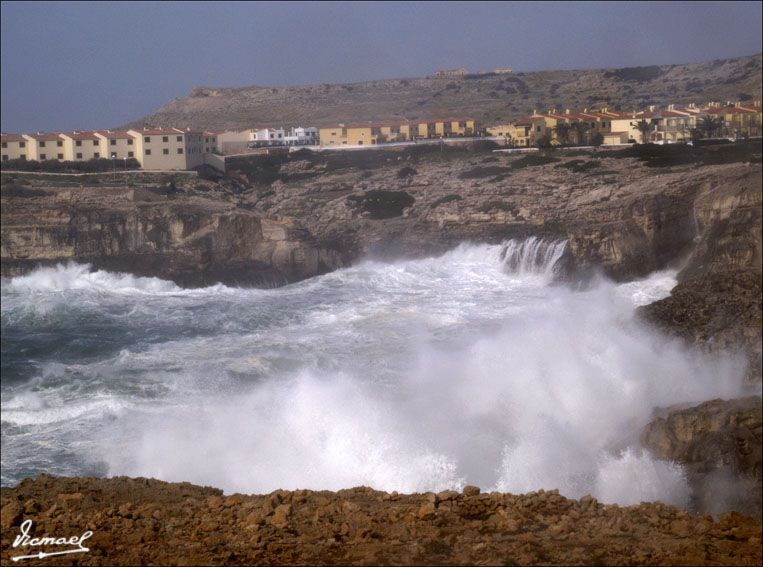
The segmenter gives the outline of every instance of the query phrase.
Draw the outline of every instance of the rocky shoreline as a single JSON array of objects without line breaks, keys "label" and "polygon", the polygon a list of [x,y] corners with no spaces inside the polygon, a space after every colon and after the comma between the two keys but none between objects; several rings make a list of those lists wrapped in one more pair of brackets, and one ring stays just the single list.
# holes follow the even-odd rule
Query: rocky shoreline
[{"label": "rocky shoreline", "polygon": [[[349,265],[361,257],[394,258],[437,254],[463,241],[494,242],[531,236],[568,241],[563,278],[580,285],[600,273],[623,282],[669,266],[679,269],[679,283],[669,297],[640,309],[637,317],[708,355],[738,351],[748,359],[746,381],[759,394],[761,375],[761,235],[762,172],[758,144],[746,159],[656,162],[665,156],[597,154],[507,155],[474,150],[438,152],[365,152],[335,157],[298,152],[254,162],[233,162],[228,179],[169,179],[124,185],[59,183],[2,173],[2,276],[12,276],[70,259],[102,269],[170,279],[187,287],[217,283],[263,287],[283,285]],[[693,490],[695,511],[720,514],[717,521],[656,503],[626,508],[602,506],[591,499],[569,500],[552,491],[520,496],[493,494],[392,495],[361,488],[337,492],[281,491],[265,496],[223,496],[219,490],[143,479],[54,479],[45,475],[2,490],[2,562],[19,553],[9,547],[25,517],[34,518],[36,533],[75,534],[92,529],[93,552],[75,558],[45,558],[45,564],[239,564],[243,563],[418,564],[759,564],[761,560],[761,505],[763,424],[760,395],[742,400],[710,401],[695,407],[660,408],[641,436],[643,446],[659,457],[683,463]]]},{"label": "rocky shoreline", "polygon": [[570,501],[553,490],[520,495],[498,493],[482,494],[473,486],[462,491],[405,495],[381,492],[362,487],[334,492],[303,490],[274,492],[267,495],[223,495],[219,489],[145,479],[65,479],[42,475],[12,488],[2,488],[2,564],[9,564],[13,557],[38,551],[39,547],[11,547],[24,518],[34,518],[31,535],[65,537],[93,532],[85,543],[90,551],[71,556],[26,560],[24,564],[67,565],[227,565],[252,564],[377,565],[453,565],[476,564],[495,565],[585,564],[592,565],[759,565],[762,559],[761,521],[732,512],[719,517],[697,516],[659,502],[627,507],[600,504],[589,496]]}]

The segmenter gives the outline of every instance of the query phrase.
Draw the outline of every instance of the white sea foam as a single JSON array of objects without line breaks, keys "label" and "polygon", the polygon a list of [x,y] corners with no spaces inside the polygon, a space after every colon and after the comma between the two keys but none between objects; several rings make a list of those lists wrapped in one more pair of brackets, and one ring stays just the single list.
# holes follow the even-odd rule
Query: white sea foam
[{"label": "white sea foam", "polygon": [[[227,491],[265,492],[279,488],[339,489],[359,485],[405,492],[462,488],[466,484],[513,492],[558,488],[569,497],[591,494],[605,502],[630,503],[654,498],[684,506],[688,492],[681,467],[657,461],[638,449],[638,432],[651,419],[653,407],[739,395],[743,363],[730,357],[702,360],[676,343],[640,327],[631,319],[636,306],[666,296],[675,282],[675,271],[655,274],[639,282],[617,285],[604,281],[585,293],[547,284],[566,244],[530,240],[495,246],[463,245],[441,257],[393,263],[367,262],[297,284],[269,291],[210,288],[190,292],[142,278],[132,281],[117,274],[100,275],[107,293],[124,303],[124,315],[111,324],[134,326],[151,337],[96,362],[84,362],[64,376],[83,383],[78,395],[93,389],[92,399],[130,402],[118,407],[93,406],[90,414],[73,413],[79,421],[91,414],[99,436],[77,447],[86,461],[106,461],[109,474],[136,475],[219,486]],[[22,388],[4,390],[3,408],[18,426],[57,416]],[[68,266],[66,282],[46,285],[65,294],[92,284],[92,275],[82,267]],[[47,406],[65,386],[48,379]],[[12,282],[15,301],[31,301],[16,280]],[[151,302],[135,299],[150,290]],[[49,279],[32,273],[33,282]]]}]

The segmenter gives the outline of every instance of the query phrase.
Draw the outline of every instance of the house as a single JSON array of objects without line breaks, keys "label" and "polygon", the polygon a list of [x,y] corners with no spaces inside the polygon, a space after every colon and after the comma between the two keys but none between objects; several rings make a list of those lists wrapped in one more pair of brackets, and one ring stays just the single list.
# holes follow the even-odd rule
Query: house
[{"label": "house", "polygon": [[52,160],[64,160],[64,154],[63,148],[64,142],[59,133],[44,133],[38,132],[35,134],[22,134],[27,143],[27,159],[39,161]]},{"label": "house", "polygon": [[458,69],[442,70],[437,70],[434,76],[460,76],[468,74],[468,70],[464,68],[456,68]]},{"label": "house", "polygon": [[318,143],[319,133],[317,127],[298,127],[291,129],[289,134],[283,137],[283,142],[287,145],[291,146],[304,145],[315,145]]},{"label": "house", "polygon": [[132,158],[137,159],[136,150],[135,137],[126,131],[99,130],[94,132],[95,136],[101,140],[102,154],[101,152],[100,157],[119,159],[127,159]]},{"label": "house", "polygon": [[4,134],[0,134],[0,144],[2,147],[2,161],[7,161],[19,159],[25,160],[28,159],[28,141],[24,136],[17,134]]},{"label": "house", "polygon": [[[249,143],[252,139],[252,130],[247,129],[239,131],[226,131],[208,134],[212,137],[216,139],[216,152],[223,154],[237,153],[245,151],[248,147]],[[205,137],[209,136],[205,132]]]},{"label": "house", "polygon": [[274,128],[266,128],[259,130],[252,130],[249,147],[279,146],[284,144],[285,132],[283,128],[276,129]]},{"label": "house", "polygon": [[322,147],[347,145],[351,146],[372,145],[383,143],[409,141],[456,136],[475,136],[478,128],[478,122],[472,118],[448,118],[446,119],[382,122],[357,123],[345,124],[341,123],[327,126],[320,128],[320,143]]},{"label": "house", "polygon": [[58,159],[66,161],[86,161],[103,157],[107,157],[103,152],[101,145],[102,139],[93,132],[76,132],[61,133],[60,136],[63,140],[63,148]]},{"label": "house", "polygon": [[144,128],[140,130],[131,129],[127,131],[135,138],[136,152],[136,158],[145,170],[187,170],[202,164],[204,151],[203,132],[189,129],[184,130],[176,128]]}]

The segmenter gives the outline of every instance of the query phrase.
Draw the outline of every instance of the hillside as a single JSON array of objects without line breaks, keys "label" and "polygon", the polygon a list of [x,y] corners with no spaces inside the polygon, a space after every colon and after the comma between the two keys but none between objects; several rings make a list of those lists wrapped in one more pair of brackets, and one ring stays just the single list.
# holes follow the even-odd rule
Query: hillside
[{"label": "hillside", "polygon": [[187,96],[171,100],[154,114],[136,120],[122,127],[175,126],[219,130],[274,126],[321,125],[338,122],[471,116],[487,124],[516,120],[536,110],[600,108],[625,111],[655,105],[702,103],[710,101],[760,101],[763,88],[761,77],[762,57],[760,53],[752,56],[699,63],[608,69],[533,72],[508,74],[477,74],[458,77],[427,77],[383,80],[350,84],[279,87],[254,86],[238,88],[196,87]]}]

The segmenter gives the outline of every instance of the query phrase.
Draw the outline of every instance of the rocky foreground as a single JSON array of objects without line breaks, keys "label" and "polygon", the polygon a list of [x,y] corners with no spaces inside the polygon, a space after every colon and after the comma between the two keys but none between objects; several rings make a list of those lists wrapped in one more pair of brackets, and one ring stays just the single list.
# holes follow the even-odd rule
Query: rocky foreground
[{"label": "rocky foreground", "polygon": [[[224,495],[220,490],[146,479],[56,479],[43,474],[12,489],[2,488],[2,564],[10,565],[13,557],[40,552],[40,546],[11,547],[25,518],[34,518],[29,535],[67,538],[93,532],[84,544],[90,552],[25,560],[23,564],[58,565],[210,565],[263,564],[370,565],[374,564],[481,565],[761,565],[761,521],[732,512],[719,517],[697,516],[658,502],[628,507],[601,504],[589,497],[571,501],[552,490],[520,495],[496,493],[480,494],[478,488],[466,487],[462,493],[450,492],[401,495],[361,487],[337,492],[279,491],[264,496]],[[51,552],[74,547],[53,545],[42,548]]]}]

